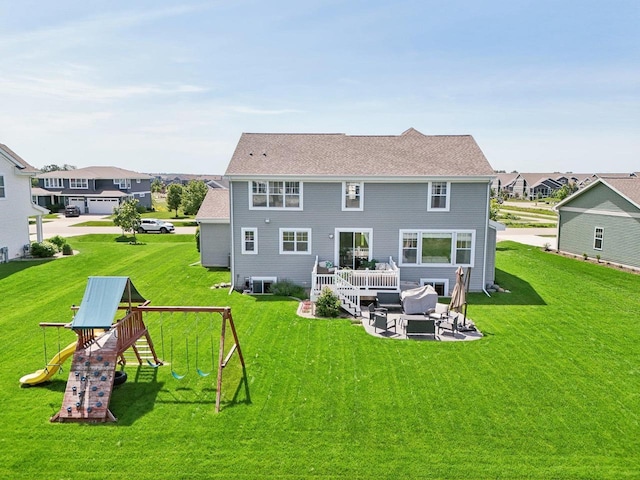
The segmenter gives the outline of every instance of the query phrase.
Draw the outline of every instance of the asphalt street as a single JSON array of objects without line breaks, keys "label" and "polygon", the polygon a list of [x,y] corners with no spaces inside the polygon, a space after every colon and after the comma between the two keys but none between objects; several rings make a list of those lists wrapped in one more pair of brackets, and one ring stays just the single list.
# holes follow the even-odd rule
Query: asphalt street
[{"label": "asphalt street", "polygon": [[[108,227],[94,226],[90,227],[80,226],[75,226],[85,222],[103,220],[107,218],[103,215],[94,215],[86,214],[79,217],[72,217],[68,218],[61,216],[56,219],[49,219],[43,220],[43,237],[46,239],[59,235],[63,237],[69,237],[90,234],[121,234],[122,230],[118,227]],[[196,227],[186,227],[176,226],[176,233],[181,234],[195,234]],[[36,241],[36,224],[30,225],[30,237],[31,241]]]}]

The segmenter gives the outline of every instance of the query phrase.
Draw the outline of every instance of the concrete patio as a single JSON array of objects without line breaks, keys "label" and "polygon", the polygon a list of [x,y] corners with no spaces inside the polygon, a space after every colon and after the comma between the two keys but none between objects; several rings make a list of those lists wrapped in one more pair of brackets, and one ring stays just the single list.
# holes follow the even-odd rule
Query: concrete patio
[{"label": "concrete patio", "polygon": [[[376,337],[400,340],[416,340],[459,341],[472,341],[481,339],[483,336],[481,332],[476,330],[474,322],[468,318],[463,322],[461,317],[459,328],[466,331],[459,331],[454,334],[450,331],[441,330],[436,327],[436,335],[405,335],[404,328],[401,324],[401,318],[404,314],[401,312],[388,312],[387,317],[388,330],[377,329],[371,324],[368,313],[365,313],[361,320],[364,328],[367,333]],[[464,322],[469,329],[464,329],[463,324]]]}]

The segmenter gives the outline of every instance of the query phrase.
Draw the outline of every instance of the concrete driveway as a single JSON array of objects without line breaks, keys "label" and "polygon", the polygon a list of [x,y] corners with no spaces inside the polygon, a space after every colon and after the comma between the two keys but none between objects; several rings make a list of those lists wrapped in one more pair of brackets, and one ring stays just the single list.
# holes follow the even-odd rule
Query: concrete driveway
[{"label": "concrete driveway", "polygon": [[497,232],[497,242],[508,240],[534,246],[543,247],[548,243],[551,249],[557,249],[557,230],[554,228],[507,228],[506,230]]},{"label": "concrete driveway", "polygon": [[[48,220],[50,219],[43,220],[43,237],[46,239],[59,235],[62,237],[69,237],[90,234],[121,234],[122,230],[118,227],[79,227],[74,225],[90,221],[107,220],[108,216],[85,214],[78,217],[73,217],[67,218],[61,215],[56,219]],[[195,234],[196,227],[180,227],[176,226],[176,233],[181,234]],[[34,224],[29,226],[30,232],[30,241],[36,241],[36,225]]]}]

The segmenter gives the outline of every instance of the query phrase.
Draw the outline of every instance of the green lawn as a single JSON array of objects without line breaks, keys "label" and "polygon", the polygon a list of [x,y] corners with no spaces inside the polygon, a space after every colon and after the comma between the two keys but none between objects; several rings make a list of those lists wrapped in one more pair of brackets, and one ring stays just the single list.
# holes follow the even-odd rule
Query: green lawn
[{"label": "green lawn", "polygon": [[[0,457],[0,478],[308,478],[614,478],[640,477],[640,330],[637,325],[639,276],[543,252],[538,249],[509,242],[499,243],[497,282],[511,294],[471,294],[468,312],[487,337],[479,341],[463,343],[375,339],[347,320],[312,320],[296,317],[296,301],[268,296],[255,298],[209,288],[229,278],[228,272],[207,270],[195,264],[198,258],[191,235],[150,236],[142,246],[114,242],[115,234],[70,238],[79,255],[59,260],[0,264],[2,351]],[[190,372],[182,382],[172,379],[169,366],[157,369],[128,367],[129,381],[114,392],[110,407],[120,422],[102,425],[49,424],[48,418],[60,408],[67,372],[43,387],[19,388],[18,378],[43,366],[43,338],[37,322],[70,321],[70,305],[80,303],[88,275],[129,275],[140,292],[157,305],[231,305],[247,365],[245,383],[236,358],[225,371],[222,412],[214,414],[215,375],[202,379],[195,374],[195,336],[208,345],[209,328],[220,324],[205,315],[196,319],[183,315],[148,317],[151,332],[161,352],[160,323],[167,357],[174,339],[174,369],[186,370],[185,336],[189,340]],[[49,357],[58,349],[55,331],[46,332]],[[64,347],[74,336],[65,330],[60,341]],[[201,369],[206,365],[206,352],[200,351]]]}]

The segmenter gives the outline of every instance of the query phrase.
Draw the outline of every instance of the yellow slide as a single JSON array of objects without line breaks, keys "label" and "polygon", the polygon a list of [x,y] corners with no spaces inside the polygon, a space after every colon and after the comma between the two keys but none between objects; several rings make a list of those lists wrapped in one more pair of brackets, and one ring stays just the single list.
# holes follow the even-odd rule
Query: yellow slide
[{"label": "yellow slide", "polygon": [[20,383],[24,385],[33,385],[47,381],[55,374],[66,359],[73,355],[76,349],[77,341],[74,341],[54,356],[44,369],[38,370],[32,374],[28,374],[20,378]]}]

